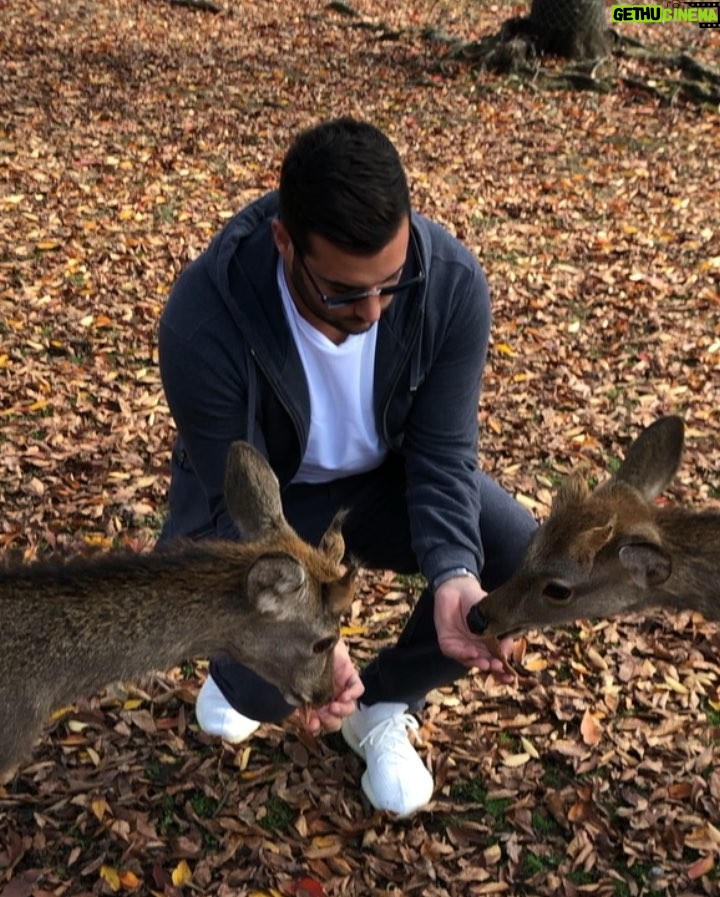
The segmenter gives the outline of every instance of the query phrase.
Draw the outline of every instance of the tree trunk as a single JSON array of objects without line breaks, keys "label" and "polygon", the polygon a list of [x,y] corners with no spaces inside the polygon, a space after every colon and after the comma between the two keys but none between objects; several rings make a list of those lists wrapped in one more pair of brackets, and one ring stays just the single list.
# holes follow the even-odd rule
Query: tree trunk
[{"label": "tree trunk", "polygon": [[592,60],[601,58],[609,52],[609,43],[604,0],[532,0],[529,22],[532,31],[536,37],[536,48],[542,52],[579,60]]}]

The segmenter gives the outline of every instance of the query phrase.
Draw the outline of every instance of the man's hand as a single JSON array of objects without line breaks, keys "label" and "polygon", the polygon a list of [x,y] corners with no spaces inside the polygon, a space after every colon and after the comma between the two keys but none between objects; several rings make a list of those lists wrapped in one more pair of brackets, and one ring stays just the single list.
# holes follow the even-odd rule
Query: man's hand
[{"label": "man's hand", "polygon": [[357,708],[357,702],[365,690],[358,671],[351,660],[345,643],[340,639],[334,650],[333,657],[335,692],[333,700],[328,704],[319,708],[313,708],[308,711],[296,711],[295,718],[302,727],[314,734],[318,734],[322,731],[329,732],[339,731],[344,717],[351,715]]},{"label": "man's hand", "polygon": [[[491,672],[504,682],[512,682],[514,677],[508,673],[501,659],[492,655],[485,641],[469,630],[466,620],[470,608],[487,595],[476,578],[469,576],[464,576],[448,580],[439,586],[434,597],[434,620],[440,647],[444,654],[470,667],[476,667],[483,672]],[[500,644],[502,653],[507,657],[511,652],[513,643],[512,639],[504,639]]]}]

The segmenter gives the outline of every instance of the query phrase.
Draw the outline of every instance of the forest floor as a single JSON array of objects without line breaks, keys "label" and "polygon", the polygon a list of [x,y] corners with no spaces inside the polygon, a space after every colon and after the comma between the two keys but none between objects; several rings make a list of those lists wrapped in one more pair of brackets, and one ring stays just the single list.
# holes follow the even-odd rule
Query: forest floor
[{"label": "forest floor", "polygon": [[[720,500],[720,187],[718,110],[656,96],[626,83],[614,92],[547,91],[518,79],[478,72],[447,58],[439,32],[465,40],[493,32],[523,4],[477,2],[357,0],[354,15],[307,0],[274,4],[238,0],[217,16],[153,0],[63,3],[57,0],[1,0],[0,55],[0,547],[27,557],[125,546],[148,551],[164,514],[172,427],[159,383],[156,341],[157,320],[175,277],[241,205],[276,185],[279,161],[293,132],[322,118],[345,114],[368,118],[388,132],[406,162],[415,207],[441,221],[478,254],[490,278],[496,321],[479,415],[482,465],[542,520],[558,480],[575,468],[602,480],[640,429],[663,413],[682,414],[688,431],[684,462],[667,499],[700,508]],[[337,735],[316,740],[289,728],[264,726],[250,742],[235,749],[199,732],[192,707],[207,666],[199,661],[82,699],[53,719],[29,761],[0,793],[0,897],[126,893],[320,897],[447,897],[564,895],[703,897],[720,892],[720,631],[694,614],[581,623],[519,639],[513,661],[519,677],[511,686],[471,673],[454,687],[433,692],[421,717],[422,754],[435,775],[436,793],[428,808],[405,821],[372,811],[359,790],[360,763]],[[366,576],[344,631],[360,665],[396,636],[420,586],[388,573]],[[718,66],[720,32],[678,25],[622,26],[628,34]],[[624,60],[630,74],[643,63]]]}]

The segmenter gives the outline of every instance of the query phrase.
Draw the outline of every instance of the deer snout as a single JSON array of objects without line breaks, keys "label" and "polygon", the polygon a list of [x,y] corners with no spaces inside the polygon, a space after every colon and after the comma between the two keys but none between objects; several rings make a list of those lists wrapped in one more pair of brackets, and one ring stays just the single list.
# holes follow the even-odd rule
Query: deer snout
[{"label": "deer snout", "polygon": [[317,686],[306,689],[299,688],[285,691],[283,695],[287,703],[295,707],[321,707],[331,702],[334,696],[334,688],[332,680],[327,684],[318,684]]},{"label": "deer snout", "polygon": [[489,622],[480,609],[480,603],[473,605],[467,615],[466,620],[469,630],[473,633],[479,635],[485,634]]}]

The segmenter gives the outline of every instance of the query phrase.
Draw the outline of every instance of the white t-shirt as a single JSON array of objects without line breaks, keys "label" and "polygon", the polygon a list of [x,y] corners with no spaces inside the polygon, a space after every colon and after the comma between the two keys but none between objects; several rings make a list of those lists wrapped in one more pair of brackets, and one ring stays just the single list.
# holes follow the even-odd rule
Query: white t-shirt
[{"label": "white t-shirt", "polygon": [[335,344],[300,315],[290,294],[281,258],[278,263],[277,277],[287,319],[304,368],[309,388],[311,408],[309,436],[305,454],[292,483],[321,483],[374,469],[381,464],[387,453],[378,436],[373,408],[374,366],[377,332],[377,323],[364,333],[350,335],[339,345]]}]

